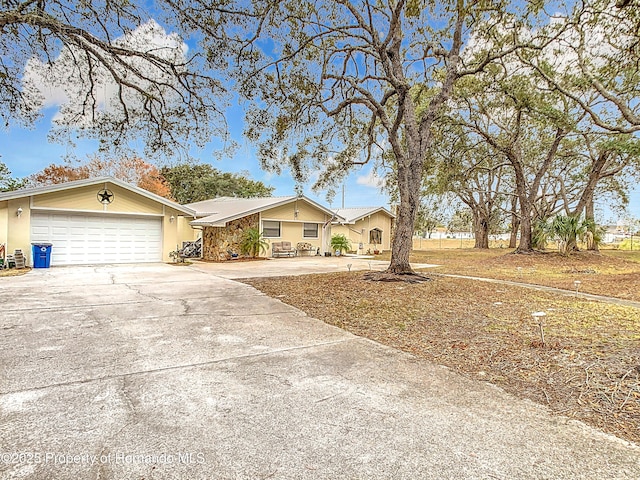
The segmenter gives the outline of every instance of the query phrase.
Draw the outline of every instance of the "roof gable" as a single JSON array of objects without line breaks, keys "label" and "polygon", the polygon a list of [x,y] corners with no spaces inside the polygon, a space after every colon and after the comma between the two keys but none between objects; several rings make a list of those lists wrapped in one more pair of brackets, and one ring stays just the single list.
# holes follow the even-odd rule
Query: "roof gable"
[{"label": "roof gable", "polygon": [[289,196],[287,197],[260,197],[246,198],[224,197],[217,197],[212,199],[186,204],[187,207],[195,210],[197,217],[221,216],[220,218],[224,218],[227,216],[231,216],[245,212],[248,214],[281,205],[289,202],[297,197]]},{"label": "roof gable", "polygon": [[187,204],[188,207],[196,211],[196,216],[201,217],[189,223],[194,226],[209,226],[224,227],[227,222],[231,221],[272,208],[288,204],[292,202],[301,200],[306,202],[325,213],[326,215],[335,216],[335,213],[323,206],[304,196],[286,196],[284,197],[266,197],[244,198],[220,197],[209,200]]},{"label": "roof gable", "polygon": [[343,222],[333,222],[336,223],[343,223],[352,224],[358,221],[367,216],[380,212],[387,214],[391,218],[395,218],[395,215],[394,215],[384,207],[356,207],[352,208],[346,208],[336,209],[335,213],[346,220]]},{"label": "roof gable", "polygon": [[113,184],[160,203],[191,216],[195,216],[195,211],[187,206],[184,206],[148,191],[113,177],[97,177],[56,184],[18,190],[8,192],[0,193],[0,201],[28,197],[72,189],[87,186],[109,183]]}]

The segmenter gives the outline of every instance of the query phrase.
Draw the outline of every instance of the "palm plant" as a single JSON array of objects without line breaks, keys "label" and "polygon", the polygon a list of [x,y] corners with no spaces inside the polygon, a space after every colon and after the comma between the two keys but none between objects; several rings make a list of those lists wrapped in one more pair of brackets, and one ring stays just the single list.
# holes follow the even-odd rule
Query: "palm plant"
[{"label": "palm plant", "polygon": [[579,216],[569,216],[559,215],[554,218],[551,226],[552,232],[556,236],[558,243],[558,248],[561,255],[569,255],[573,250],[577,248],[577,239],[583,236],[587,231],[587,227],[586,222],[581,221]]},{"label": "palm plant", "polygon": [[552,226],[547,219],[538,219],[533,223],[532,234],[532,245],[534,249],[544,250],[549,241],[549,237],[551,236],[552,232]]},{"label": "palm plant", "polygon": [[333,251],[339,251],[340,253],[349,251],[351,248],[350,242],[344,234],[336,234],[331,237],[330,245]]},{"label": "palm plant", "polygon": [[263,237],[263,233],[257,228],[248,228],[244,233],[240,243],[241,254],[250,255],[255,258],[262,252],[266,252],[268,247],[268,242]]}]

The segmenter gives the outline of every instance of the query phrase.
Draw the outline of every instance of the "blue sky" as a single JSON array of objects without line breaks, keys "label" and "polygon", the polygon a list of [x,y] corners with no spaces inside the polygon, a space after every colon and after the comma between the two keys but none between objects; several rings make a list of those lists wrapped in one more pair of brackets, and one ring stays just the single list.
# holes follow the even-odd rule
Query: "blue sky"
[{"label": "blue sky", "polygon": [[[79,141],[73,152],[69,152],[67,146],[49,142],[47,136],[56,109],[50,107],[32,129],[14,126],[8,130],[0,130],[0,161],[8,166],[14,177],[25,177],[41,170],[52,163],[60,164],[67,153],[74,153],[77,158],[82,159],[98,150],[95,142],[89,141]],[[240,145],[233,157],[220,159],[214,158],[214,147],[210,146],[192,153],[204,163],[209,163],[222,171],[235,172],[249,172],[252,178],[263,182],[276,188],[274,195],[290,195],[294,193],[294,183],[288,171],[284,171],[280,176],[262,170],[256,157],[254,147],[242,138],[243,121],[241,109],[237,107],[228,111],[231,133],[235,141]],[[375,184],[375,178],[369,165],[350,173],[345,182],[345,207],[388,205],[388,199]],[[336,194],[331,203],[327,201],[325,191],[313,192],[310,184],[305,186],[305,194],[323,204],[337,207],[341,207],[341,193]]]}]

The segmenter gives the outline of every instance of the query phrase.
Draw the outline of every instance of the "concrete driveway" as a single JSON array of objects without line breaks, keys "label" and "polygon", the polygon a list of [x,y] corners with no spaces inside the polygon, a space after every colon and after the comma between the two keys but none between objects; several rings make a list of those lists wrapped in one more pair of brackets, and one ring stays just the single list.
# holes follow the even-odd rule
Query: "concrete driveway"
[{"label": "concrete driveway", "polygon": [[[249,287],[215,275],[215,269],[154,265],[57,268],[32,271],[29,275],[0,279],[0,478],[50,479],[370,479],[587,479],[640,478],[640,448],[568,419],[550,416],[545,408],[513,397],[490,385],[466,379],[450,371],[327,325]],[[247,262],[247,277],[254,267]]]}]

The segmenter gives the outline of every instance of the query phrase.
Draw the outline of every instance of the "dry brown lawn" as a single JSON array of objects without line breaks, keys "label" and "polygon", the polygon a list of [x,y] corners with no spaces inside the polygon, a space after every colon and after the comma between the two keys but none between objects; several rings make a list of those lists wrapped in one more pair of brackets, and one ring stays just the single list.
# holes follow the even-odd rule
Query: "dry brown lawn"
[{"label": "dry brown lawn", "polygon": [[[245,280],[255,287],[333,325],[449,367],[467,376],[494,383],[517,396],[548,405],[553,412],[578,419],[626,439],[640,443],[640,309],[510,285],[494,284],[466,279],[434,276],[432,281],[418,284],[365,281],[362,272],[344,273]],[[503,249],[484,252],[460,250],[416,252],[412,260],[443,265],[434,271],[512,280],[573,289],[573,279],[581,279],[580,290],[639,301],[640,255],[582,254],[566,258],[551,254],[525,256],[506,254]],[[542,328],[543,344],[539,324],[531,314],[540,311],[546,312]],[[309,292],[326,292],[315,296]]]},{"label": "dry brown lawn", "polygon": [[17,276],[23,275],[31,271],[31,267],[26,267],[22,269],[10,268],[12,269],[4,269],[0,270],[0,277],[4,277]]},{"label": "dry brown lawn", "polygon": [[[414,251],[410,261],[417,263],[427,263],[441,265],[432,272],[499,279],[553,287],[570,290],[575,290],[575,280],[580,281],[579,292],[615,297],[640,302],[640,251],[603,250],[600,254],[583,251],[566,257],[552,251],[527,255],[515,255],[505,249],[495,249],[480,251],[471,249],[448,249],[424,251]],[[377,258],[388,259],[390,254],[387,252]]]}]

